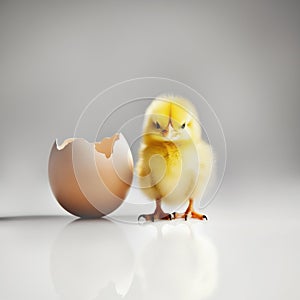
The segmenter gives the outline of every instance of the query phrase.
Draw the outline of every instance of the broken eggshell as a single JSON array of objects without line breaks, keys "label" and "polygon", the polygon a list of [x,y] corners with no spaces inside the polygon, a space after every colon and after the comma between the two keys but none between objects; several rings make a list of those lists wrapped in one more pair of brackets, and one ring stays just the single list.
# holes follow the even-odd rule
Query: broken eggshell
[{"label": "broken eggshell", "polygon": [[73,138],[65,140],[60,146],[55,142],[50,153],[48,168],[49,181],[53,193],[60,205],[67,211],[76,216],[89,218],[105,216],[119,207],[125,198],[132,182],[133,174],[133,161],[131,152],[128,143],[122,134],[116,134],[110,138],[105,138],[100,142],[90,143],[84,139],[78,138]]}]

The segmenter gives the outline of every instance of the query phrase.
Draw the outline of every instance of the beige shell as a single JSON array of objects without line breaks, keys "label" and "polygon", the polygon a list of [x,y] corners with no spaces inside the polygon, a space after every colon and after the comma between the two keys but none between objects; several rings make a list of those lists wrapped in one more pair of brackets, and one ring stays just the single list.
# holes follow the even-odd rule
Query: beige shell
[{"label": "beige shell", "polygon": [[131,152],[127,142],[122,134],[116,134],[110,138],[105,138],[100,142],[94,143],[90,143],[83,139],[72,138],[64,141],[59,147],[55,141],[50,154],[48,168],[49,181],[53,193],[60,205],[69,212],[77,216],[84,217],[101,217],[110,213],[120,206],[125,198],[132,182],[133,174],[133,161]]}]

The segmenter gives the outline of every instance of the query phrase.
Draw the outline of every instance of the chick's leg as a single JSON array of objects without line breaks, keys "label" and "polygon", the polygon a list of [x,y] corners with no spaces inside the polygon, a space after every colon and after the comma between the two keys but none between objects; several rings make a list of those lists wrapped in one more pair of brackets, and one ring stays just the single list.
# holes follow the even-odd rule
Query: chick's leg
[{"label": "chick's leg", "polygon": [[185,212],[183,213],[179,213],[175,212],[173,213],[174,219],[184,218],[186,221],[188,217],[190,217],[196,219],[202,220],[206,219],[207,221],[207,217],[205,215],[198,213],[194,210],[194,202],[192,198],[189,199],[189,204]]},{"label": "chick's leg", "polygon": [[154,222],[154,220],[171,220],[172,218],[173,217],[169,214],[164,212],[161,207],[161,199],[156,199],[156,208],[154,212],[155,213],[149,214],[143,214],[138,217],[138,220],[144,219],[146,221],[150,221]]}]

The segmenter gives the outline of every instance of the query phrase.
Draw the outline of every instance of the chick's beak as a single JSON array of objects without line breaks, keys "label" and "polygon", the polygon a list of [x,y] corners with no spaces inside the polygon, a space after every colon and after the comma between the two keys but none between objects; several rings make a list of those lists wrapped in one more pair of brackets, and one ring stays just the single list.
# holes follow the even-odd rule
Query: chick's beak
[{"label": "chick's beak", "polygon": [[167,129],[165,129],[161,131],[162,134],[165,138],[168,134],[169,130]]},{"label": "chick's beak", "polygon": [[172,140],[176,139],[177,135],[176,129],[175,131],[171,124],[170,125],[169,123],[168,128],[162,130],[161,133],[163,137],[169,139],[167,140]]}]

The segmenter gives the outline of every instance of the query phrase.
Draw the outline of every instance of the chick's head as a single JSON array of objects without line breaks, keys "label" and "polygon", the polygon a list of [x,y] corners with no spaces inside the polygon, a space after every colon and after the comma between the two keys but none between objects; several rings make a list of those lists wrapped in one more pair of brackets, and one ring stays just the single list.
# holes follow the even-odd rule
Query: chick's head
[{"label": "chick's head", "polygon": [[158,142],[164,142],[168,141],[176,143],[192,142],[197,142],[201,137],[201,129],[197,113],[193,105],[187,100],[183,98],[174,96],[167,96],[163,95],[158,97],[151,103],[146,112],[144,126],[144,134],[143,138],[145,143]]}]

